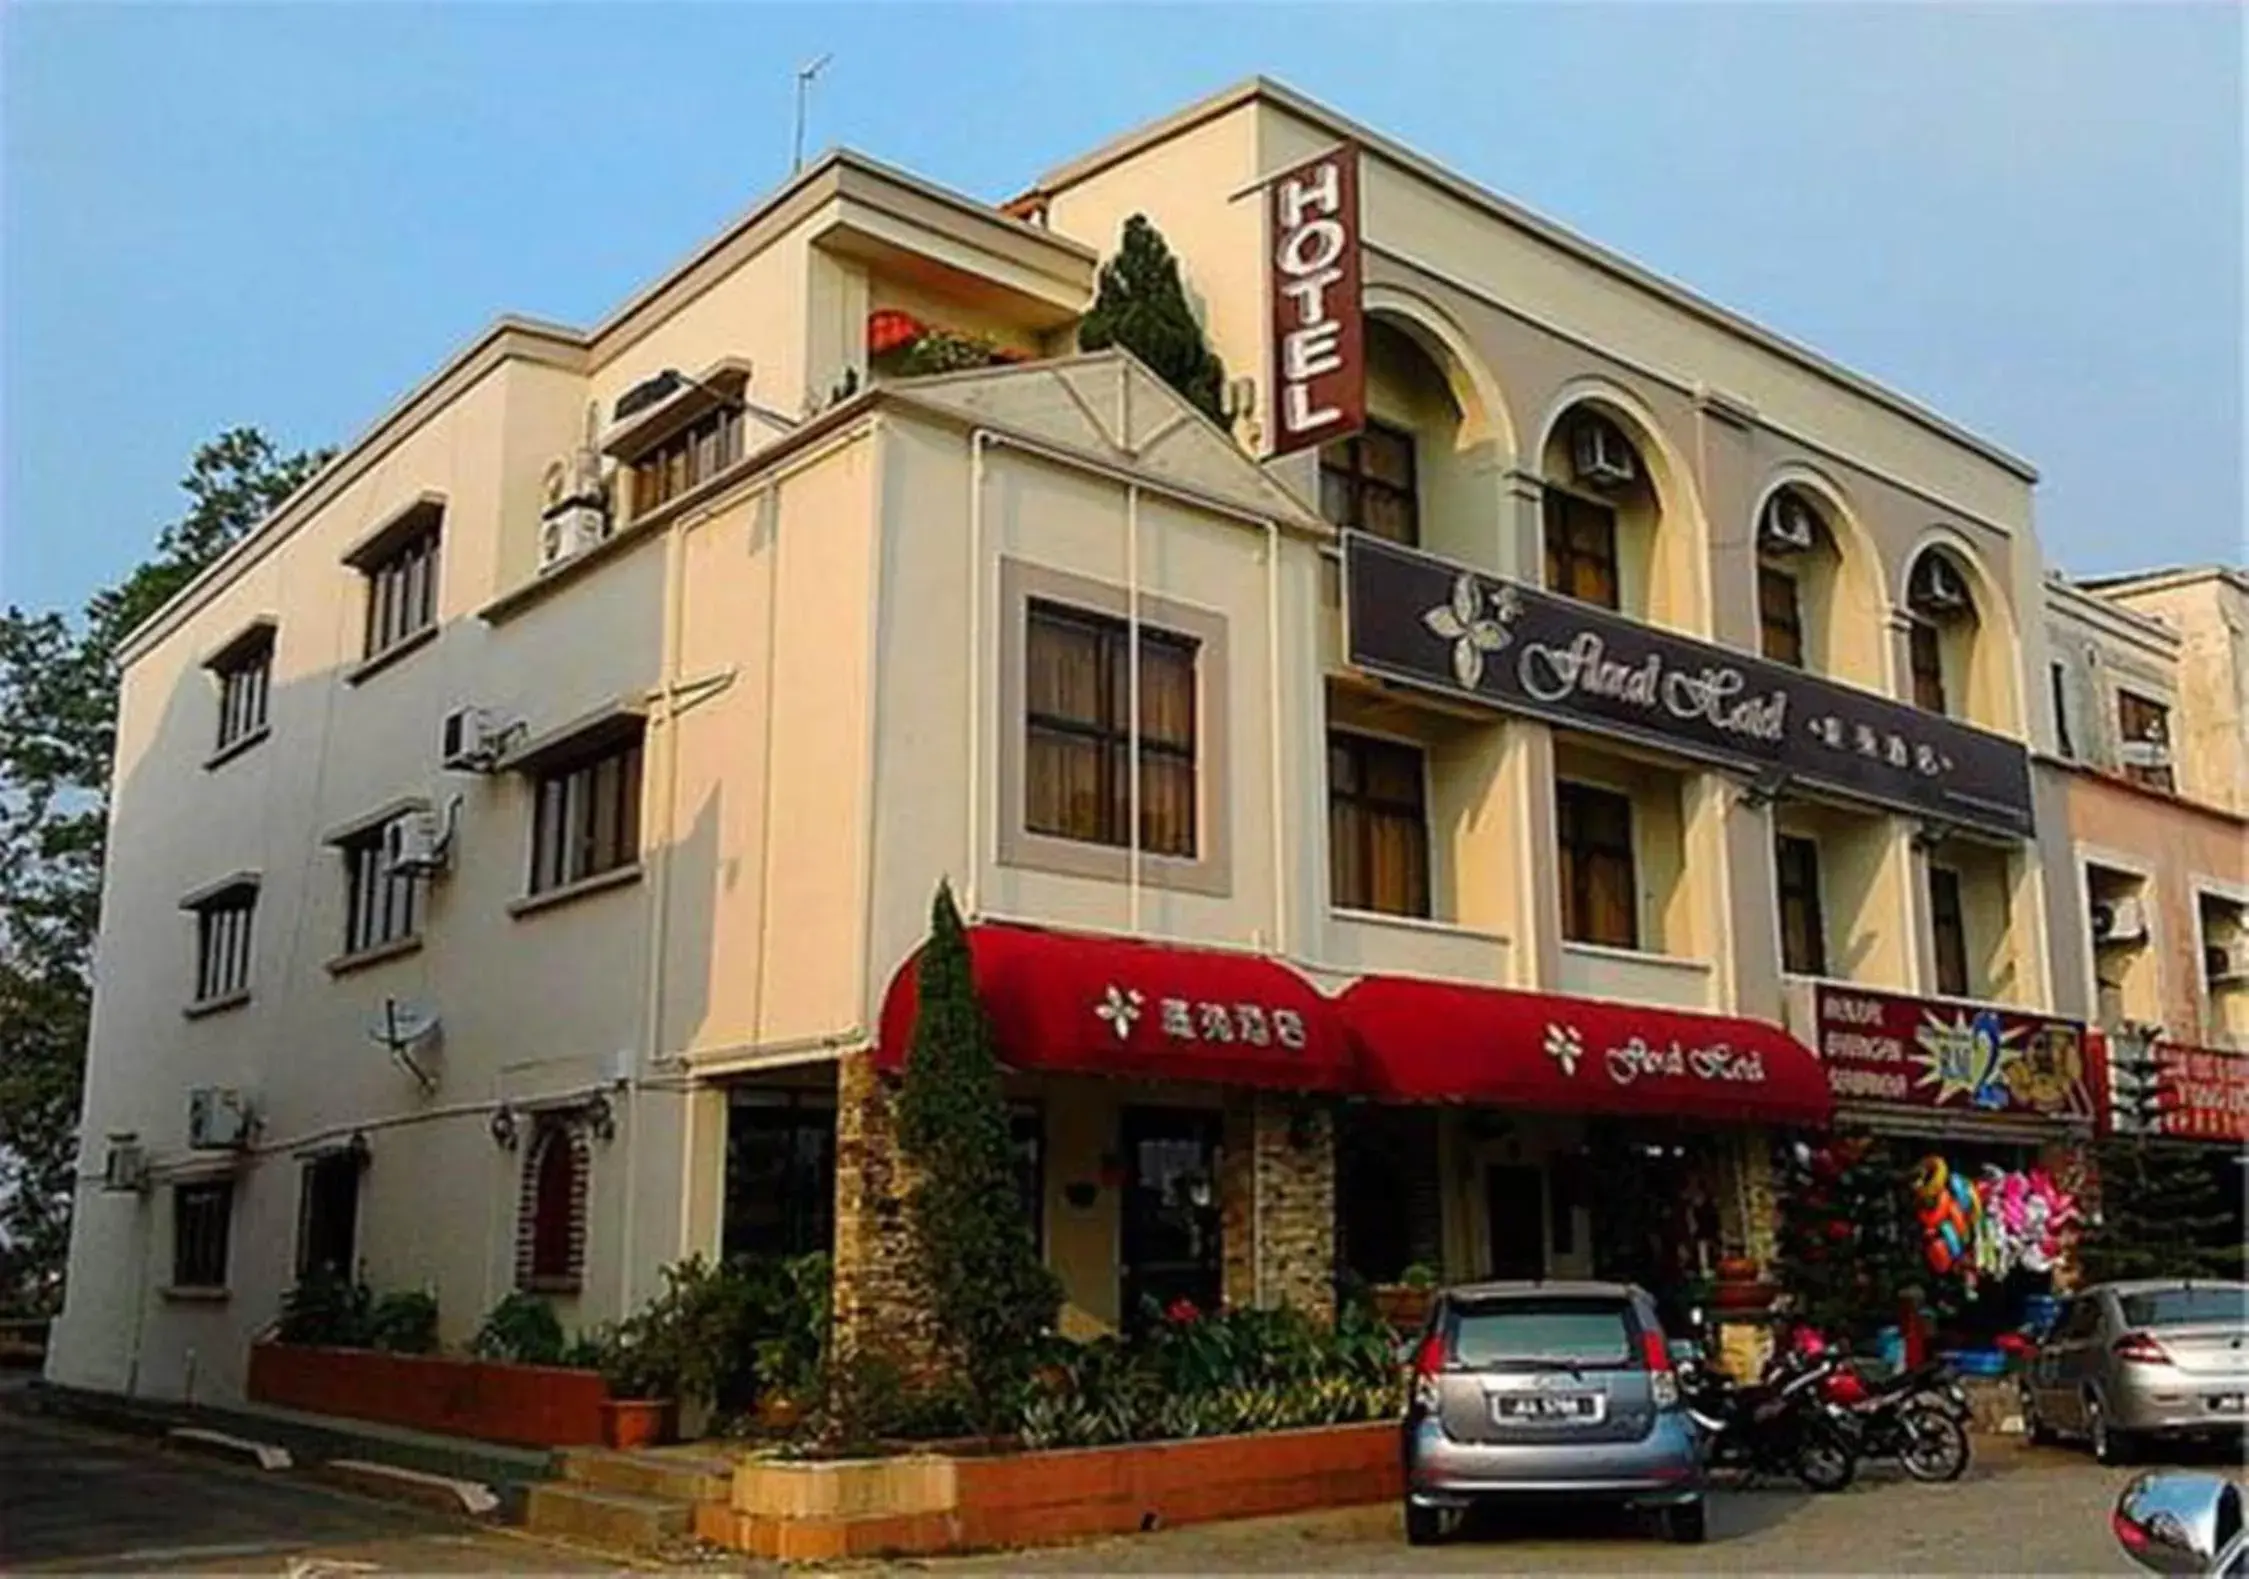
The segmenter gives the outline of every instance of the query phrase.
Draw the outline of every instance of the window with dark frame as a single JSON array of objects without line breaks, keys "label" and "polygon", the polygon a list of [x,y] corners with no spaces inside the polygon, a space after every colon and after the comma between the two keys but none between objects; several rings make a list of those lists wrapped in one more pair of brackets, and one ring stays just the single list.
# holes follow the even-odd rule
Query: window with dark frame
[{"label": "window with dark frame", "polygon": [[739,402],[709,412],[631,461],[631,514],[637,519],[712,479],[741,459],[743,453],[745,408]]},{"label": "window with dark frame", "polygon": [[417,874],[393,871],[383,852],[386,821],[339,841],[338,848],[346,870],[346,921],[343,953],[349,956],[418,936],[423,889]]},{"label": "window with dark frame", "polygon": [[220,693],[215,749],[222,751],[264,730],[267,726],[271,668],[274,649],[274,631],[268,625],[239,642],[210,665]]},{"label": "window with dark frame", "polygon": [[635,865],[639,858],[641,782],[643,766],[643,736],[639,728],[567,757],[534,775],[533,849],[528,891],[536,895]]},{"label": "window with dark frame", "polygon": [[1777,891],[1784,972],[1805,976],[1825,976],[1828,971],[1820,881],[1818,844],[1812,839],[1787,835],[1776,836]]},{"label": "window with dark frame", "polygon": [[[2160,745],[2168,750],[2170,736],[2167,706],[2127,690],[2118,689],[2117,696],[2118,733],[2120,742]],[[2122,774],[2132,782],[2168,793],[2175,792],[2174,772],[2166,754],[2165,760],[2154,763],[2122,762]]]},{"label": "window with dark frame", "polygon": [[1940,635],[1936,626],[1925,619],[1914,618],[1909,625],[1909,660],[1915,706],[1940,716],[1949,712],[1942,658]]},{"label": "window with dark frame", "polygon": [[1409,431],[1370,420],[1361,433],[1323,448],[1320,455],[1320,501],[1323,517],[1339,528],[1360,530],[1408,546],[1418,545],[1418,489],[1415,438]]},{"label": "window with dark frame", "polygon": [[436,624],[442,511],[432,509],[418,513],[415,525],[359,564],[366,581],[366,595],[363,657],[373,659]]},{"label": "window with dark frame", "polygon": [[1331,903],[1338,908],[1425,918],[1431,913],[1424,761],[1420,748],[1333,729],[1328,735]]},{"label": "window with dark frame", "polygon": [[1140,848],[1151,854],[1192,859],[1196,854],[1198,829],[1196,640],[1145,625],[1140,626],[1138,728],[1131,727],[1130,644],[1126,621],[1035,600],[1028,608],[1026,638],[1024,807],[1030,832],[1121,848],[1130,844],[1132,765],[1137,756]]},{"label": "window with dark frame", "polygon": [[2076,753],[2070,727],[2070,709],[2068,703],[2068,673],[2065,663],[2055,662],[2050,667],[2050,678],[2058,754],[2065,759],[2075,759]]},{"label": "window with dark frame", "polygon": [[242,884],[212,895],[194,906],[196,929],[196,966],[193,1003],[212,1003],[249,990],[253,940],[253,923],[258,890],[254,885]]},{"label": "window with dark frame", "polygon": [[339,1151],[309,1159],[302,1168],[297,1263],[299,1281],[312,1277],[352,1278],[356,1267],[356,1233],[363,1155],[352,1151]]},{"label": "window with dark frame", "polygon": [[1762,654],[1769,659],[1798,668],[1805,668],[1805,647],[1799,588],[1796,577],[1784,570],[1761,564],[1758,569],[1758,591]]},{"label": "window with dark frame", "polygon": [[1639,948],[1638,897],[1630,799],[1625,795],[1566,780],[1557,782],[1556,794],[1560,860],[1563,936],[1570,941],[1628,949]]},{"label": "window with dark frame", "polygon": [[728,1104],[722,1240],[723,1255],[791,1256],[832,1251],[836,1171],[836,1117],[833,1099],[824,1093],[741,1090]]},{"label": "window with dark frame", "polygon": [[523,1165],[519,1211],[516,1268],[517,1287],[528,1290],[565,1293],[579,1288],[584,1264],[590,1159],[584,1134],[569,1114],[549,1113],[536,1120]]},{"label": "window with dark frame", "polygon": [[1932,941],[1939,994],[1950,997],[1966,997],[1969,991],[1967,942],[1960,873],[1948,868],[1932,865],[1928,871]]},{"label": "window with dark frame", "polygon": [[233,1181],[229,1178],[176,1185],[173,1194],[173,1246],[172,1287],[182,1289],[223,1289],[227,1286]]},{"label": "window with dark frame", "polygon": [[1606,504],[1548,483],[1543,493],[1545,584],[1553,592],[1613,610],[1620,607],[1615,509]]}]

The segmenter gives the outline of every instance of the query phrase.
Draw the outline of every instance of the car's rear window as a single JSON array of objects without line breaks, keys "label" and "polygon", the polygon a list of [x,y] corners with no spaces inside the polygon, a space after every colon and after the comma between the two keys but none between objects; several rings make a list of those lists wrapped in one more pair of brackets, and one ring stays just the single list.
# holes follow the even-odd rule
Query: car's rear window
[{"label": "car's rear window", "polygon": [[1541,1360],[1612,1369],[1636,1363],[1637,1350],[1627,1305],[1614,1299],[1557,1296],[1513,1299],[1459,1307],[1453,1324],[1453,1355],[1455,1363],[1474,1369]]},{"label": "car's rear window", "polygon": [[2124,1321],[2130,1327],[2151,1327],[2226,1322],[2249,1324],[2249,1289],[2238,1287],[2185,1287],[2123,1295],[2119,1301]]}]

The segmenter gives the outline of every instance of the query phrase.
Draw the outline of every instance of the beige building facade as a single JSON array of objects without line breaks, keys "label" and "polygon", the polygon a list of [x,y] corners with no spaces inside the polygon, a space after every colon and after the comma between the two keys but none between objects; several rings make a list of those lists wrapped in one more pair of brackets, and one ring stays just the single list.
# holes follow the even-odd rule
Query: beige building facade
[{"label": "beige building facade", "polygon": [[[818,162],[591,331],[506,319],[425,382],[133,638],[127,657],[69,1299],[49,1364],[57,1381],[160,1396],[238,1396],[247,1348],[293,1282],[324,1267],[437,1293],[448,1342],[514,1288],[546,1293],[574,1328],[630,1310],[681,1255],[834,1248],[846,1321],[895,1320],[883,1229],[896,1003],[941,880],[959,897],[1010,1067],[1027,1207],[1081,1333],[1174,1298],[1324,1304],[1333,1274],[1585,1272],[1620,1265],[1614,1158],[1663,1201],[1671,1273],[1769,1257],[1771,1130],[1826,1119],[1822,991],[2049,1016],[2060,1009],[2025,759],[2054,729],[2030,469],[1924,410],[1505,202],[1288,90],[1259,80],[1118,141],[995,209],[849,153]],[[1345,442],[1271,461],[1262,179],[1345,141],[1358,149],[1369,425]],[[1836,686],[1812,771],[1766,771],[1706,742],[1461,681],[1461,663],[1578,611],[1700,685]],[[1136,212],[1166,237],[1231,381],[1223,428],[1121,353],[1075,352],[1098,263]],[[908,378],[892,337],[935,328],[990,365]],[[1942,800],[1954,758],[1989,765],[1997,791]],[[1444,583],[1426,607],[1370,591],[1390,572]],[[1411,654],[1375,662],[1368,633],[1398,612]]]}]

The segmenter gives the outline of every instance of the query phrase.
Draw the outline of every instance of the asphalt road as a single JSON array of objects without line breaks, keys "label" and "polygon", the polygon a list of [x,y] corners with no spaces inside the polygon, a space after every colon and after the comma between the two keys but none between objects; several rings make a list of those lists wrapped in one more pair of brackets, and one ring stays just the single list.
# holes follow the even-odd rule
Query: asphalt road
[{"label": "asphalt road", "polygon": [[151,1442],[12,1411],[0,1411],[0,1572],[215,1572],[294,1575],[297,1579],[367,1573],[620,1572],[614,1562],[410,1507],[355,1495],[291,1473],[262,1472],[165,1449]]},{"label": "asphalt road", "polygon": [[1406,1546],[1397,1509],[1387,1506],[1176,1529],[1047,1552],[948,1560],[929,1566],[973,1572],[1504,1572],[2069,1575],[2139,1573],[2113,1542],[2107,1518],[2117,1495],[2136,1470],[2099,1468],[2081,1451],[2029,1448],[2012,1439],[1978,1438],[1976,1463],[1958,1484],[1923,1487],[1883,1468],[1870,1468],[1852,1490],[1826,1497],[1780,1489],[1713,1495],[1707,1544],[1676,1547],[1625,1517],[1593,1511],[1504,1520],[1487,1518],[1450,1543],[1426,1549]]}]

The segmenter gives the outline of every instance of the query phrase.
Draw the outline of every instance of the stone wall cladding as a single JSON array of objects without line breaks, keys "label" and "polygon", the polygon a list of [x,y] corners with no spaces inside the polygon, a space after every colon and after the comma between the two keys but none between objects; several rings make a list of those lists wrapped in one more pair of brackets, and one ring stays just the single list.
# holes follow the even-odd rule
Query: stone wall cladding
[{"label": "stone wall cladding", "polygon": [[1291,1305],[1325,1322],[1334,1318],[1336,1148],[1333,1112],[1326,1104],[1294,1103],[1283,1097],[1260,1094],[1254,1104],[1255,1183],[1259,1209],[1253,1252],[1265,1304]]},{"label": "stone wall cladding", "polygon": [[1257,1303],[1255,1248],[1257,1216],[1254,1198],[1255,1104],[1252,1092],[1231,1089],[1225,1094],[1219,1175],[1221,1219],[1222,1297],[1226,1305],[1244,1307]]},{"label": "stone wall cladding", "polygon": [[839,1353],[882,1355],[911,1377],[931,1379],[947,1373],[943,1341],[932,1296],[915,1247],[907,1206],[914,1174],[899,1145],[895,1112],[896,1086],[875,1069],[870,1051],[844,1053],[837,1072],[836,1181],[832,1303],[834,1340]]}]

